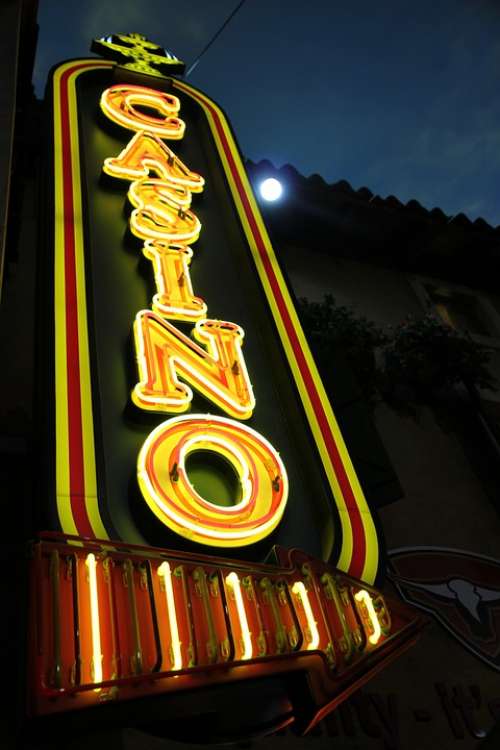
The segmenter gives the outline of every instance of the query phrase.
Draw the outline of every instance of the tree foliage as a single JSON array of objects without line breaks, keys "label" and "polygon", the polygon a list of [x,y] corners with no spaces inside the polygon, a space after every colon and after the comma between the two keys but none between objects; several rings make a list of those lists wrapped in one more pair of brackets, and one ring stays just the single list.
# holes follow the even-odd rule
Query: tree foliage
[{"label": "tree foliage", "polygon": [[334,360],[336,351],[340,349],[354,372],[357,381],[366,400],[371,403],[377,398],[377,371],[374,351],[389,342],[387,336],[379,326],[345,306],[339,306],[332,295],[328,294],[319,302],[312,302],[303,298],[299,300],[299,315],[314,354],[321,369],[325,368],[329,360]]},{"label": "tree foliage", "polygon": [[404,392],[404,400],[417,404],[431,402],[436,395],[460,383],[475,387],[495,389],[495,380],[488,367],[491,356],[490,350],[473,340],[469,334],[461,332],[443,322],[430,313],[418,320],[410,317],[394,328],[383,351],[383,391],[387,400],[398,402]]},{"label": "tree foliage", "polygon": [[399,411],[414,413],[417,404],[432,403],[439,393],[460,383],[475,387],[496,389],[496,381],[489,368],[491,352],[468,335],[449,326],[433,315],[429,314],[419,319],[409,317],[397,326],[383,329],[346,306],[339,306],[332,295],[326,295],[321,302],[311,302],[305,299],[299,300],[299,312],[302,323],[321,371],[335,359],[334,352],[341,349],[346,358],[366,400],[372,404],[381,398]]}]

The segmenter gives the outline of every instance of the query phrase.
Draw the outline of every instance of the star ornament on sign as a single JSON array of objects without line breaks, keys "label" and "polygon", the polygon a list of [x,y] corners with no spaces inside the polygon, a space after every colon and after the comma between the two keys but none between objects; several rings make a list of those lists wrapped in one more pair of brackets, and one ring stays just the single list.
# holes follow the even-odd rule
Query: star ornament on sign
[{"label": "star ornament on sign", "polygon": [[113,60],[127,69],[138,73],[162,77],[166,77],[172,74],[183,74],[186,65],[174,55],[137,32],[127,34],[116,34],[93,40],[90,50],[105,58]]}]

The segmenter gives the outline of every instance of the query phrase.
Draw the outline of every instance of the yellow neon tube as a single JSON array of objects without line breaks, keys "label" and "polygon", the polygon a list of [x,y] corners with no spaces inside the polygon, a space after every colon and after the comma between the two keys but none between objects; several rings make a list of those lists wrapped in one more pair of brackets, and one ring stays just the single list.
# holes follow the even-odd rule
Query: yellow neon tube
[{"label": "yellow neon tube", "polygon": [[128,193],[128,198],[134,207],[130,219],[130,231],[140,239],[182,243],[186,244],[193,243],[198,239],[201,229],[201,223],[194,213],[188,209],[191,203],[191,192],[185,188],[172,186],[170,182],[154,179],[142,179],[131,183]]},{"label": "yellow neon tube", "polygon": [[[321,429],[321,411],[315,406],[301,368],[300,362],[278,301],[280,293],[289,314],[304,358],[335,442],[354,494],[354,502],[360,513],[366,546],[366,552],[359,577],[372,584],[375,578],[378,564],[378,539],[371,512],[367,504],[333,412],[300,324],[291,298],[254,197],[230,127],[223,112],[213,101],[181,80],[173,80],[173,89],[180,91],[199,103],[206,114],[244,231],[261,281],[282,341],[315,440],[318,447],[338,511],[342,528],[341,548],[336,566],[358,577],[353,558],[353,546],[357,541],[359,533],[354,531],[349,503],[343,496],[336,468]],[[278,290],[271,285],[273,274],[278,285]],[[262,261],[261,252],[265,252],[269,265]],[[259,234],[264,246],[262,251],[259,246]]]},{"label": "yellow neon tube", "polygon": [[[256,542],[268,535],[278,524],[285,510],[288,494],[288,481],[285,468],[277,452],[263,436],[238,422],[213,415],[192,415],[170,419],[150,433],[139,454],[137,469],[139,485],[146,502],[161,522],[185,538],[214,546],[240,546]],[[188,451],[204,448],[220,454],[233,465],[240,478],[242,497],[237,505],[225,508],[204,500],[191,485],[185,471],[186,445]]]},{"label": "yellow neon tube", "polygon": [[361,590],[354,595],[357,602],[362,602],[365,606],[374,632],[368,638],[369,642],[374,645],[379,641],[381,634],[381,629],[379,621],[373,605],[372,599],[367,590]]},{"label": "yellow neon tube", "polygon": [[102,666],[102,660],[100,634],[99,611],[96,570],[97,563],[94,553],[88,553],[86,561],[89,577],[90,599],[91,622],[92,644],[93,657],[92,658],[92,677],[94,682],[99,683],[103,681]]},{"label": "yellow neon tube", "polygon": [[300,600],[304,609],[308,626],[310,640],[307,649],[310,650],[318,649],[320,639],[319,634],[309,600],[307,591],[303,582],[298,581],[292,586],[292,591]]},{"label": "yellow neon tube", "polygon": [[[185,129],[185,123],[177,117],[180,107],[180,103],[178,98],[169,94],[140,86],[130,85],[114,85],[103,92],[100,103],[102,111],[111,120],[122,127],[135,131],[145,130],[165,139],[182,139]],[[146,114],[135,107],[137,106],[155,110],[161,116],[157,117]]]},{"label": "yellow neon tube", "polygon": [[241,630],[243,649],[241,659],[245,660],[252,658],[253,649],[251,637],[251,634],[248,627],[248,622],[241,592],[239,577],[235,572],[232,572],[226,576],[226,582],[233,592]]},{"label": "yellow neon tube", "polygon": [[190,247],[151,240],[147,240],[143,246],[143,253],[153,264],[157,292],[153,299],[153,310],[166,318],[194,321],[207,316],[207,306],[203,299],[194,296],[190,275],[189,266],[193,253]]},{"label": "yellow neon tube", "polygon": [[179,158],[160,138],[149,132],[139,131],[117,157],[105,158],[102,171],[113,177],[129,180],[137,180],[149,177],[152,171],[161,179],[172,183],[173,186],[181,186],[193,192],[202,192],[204,184],[204,180],[202,176],[190,170]]},{"label": "yellow neon tube", "polygon": [[182,668],[182,660],[181,643],[179,637],[175,603],[170,567],[169,562],[165,561],[158,567],[158,575],[163,578],[165,589],[169,621],[171,644],[172,653],[173,657],[172,662],[172,667],[174,671],[178,670]]},{"label": "yellow neon tube", "polygon": [[[200,434],[186,441],[179,446],[178,469],[186,474],[185,464],[186,458],[189,453],[198,449],[213,450],[225,456],[235,468],[237,473],[241,489],[241,501],[230,506],[232,513],[243,510],[250,503],[253,487],[249,466],[240,450],[228,441],[223,438],[200,432]],[[220,510],[220,505],[201,499],[206,505],[211,506],[216,510]],[[196,497],[201,498],[198,494],[187,478],[190,487],[193,493]],[[218,450],[219,446],[222,450]]]},{"label": "yellow neon tube", "polygon": [[197,321],[192,336],[207,348],[202,348],[168,321],[147,309],[137,312],[134,328],[137,358],[140,381],[132,392],[132,400],[140,409],[156,411],[183,412],[188,409],[193,397],[191,388],[178,380],[178,372],[206,397],[232,416],[242,419],[249,419],[256,405],[242,350],[244,331],[235,324],[223,321],[204,319]]}]

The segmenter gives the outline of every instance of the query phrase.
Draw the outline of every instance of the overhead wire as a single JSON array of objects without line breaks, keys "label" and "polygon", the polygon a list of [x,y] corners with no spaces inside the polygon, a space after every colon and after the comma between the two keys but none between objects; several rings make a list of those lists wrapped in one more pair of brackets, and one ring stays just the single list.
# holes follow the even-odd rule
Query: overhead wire
[{"label": "overhead wire", "polygon": [[186,79],[196,67],[202,57],[216,40],[222,32],[227,26],[244,4],[247,0],[241,0],[238,4],[229,15],[209,41],[201,51],[197,57],[186,72],[184,76]]}]

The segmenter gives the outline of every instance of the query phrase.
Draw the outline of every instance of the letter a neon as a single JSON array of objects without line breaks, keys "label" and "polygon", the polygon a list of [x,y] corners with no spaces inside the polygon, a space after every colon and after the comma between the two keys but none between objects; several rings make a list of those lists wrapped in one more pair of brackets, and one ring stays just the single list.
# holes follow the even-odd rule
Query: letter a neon
[{"label": "letter a neon", "polygon": [[121,179],[136,180],[151,176],[151,172],[161,179],[196,193],[203,191],[204,181],[202,176],[190,170],[179,158],[161,139],[150,133],[140,131],[135,135],[117,157],[106,158],[103,167],[103,171],[111,176]]}]

